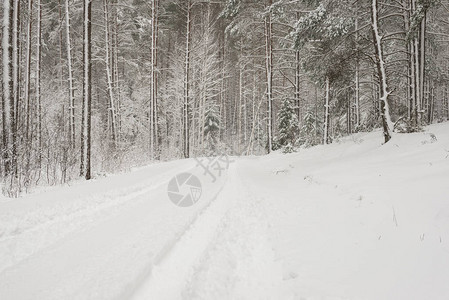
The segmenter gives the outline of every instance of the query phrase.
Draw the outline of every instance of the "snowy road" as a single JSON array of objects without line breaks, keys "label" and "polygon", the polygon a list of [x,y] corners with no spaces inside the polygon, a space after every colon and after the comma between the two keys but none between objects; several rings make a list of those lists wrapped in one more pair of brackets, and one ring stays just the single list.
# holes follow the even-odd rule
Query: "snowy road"
[{"label": "snowy road", "polygon": [[[429,128],[438,138],[438,142],[432,142],[427,133],[397,136],[389,145],[380,145],[380,133],[359,134],[328,146],[321,146],[289,155],[274,154],[263,158],[238,158],[216,182],[204,175],[193,160],[157,164],[127,173],[56,189],[14,200],[0,202],[0,299],[287,299],[449,299],[449,184],[449,126],[445,124]],[[193,172],[201,180],[203,193],[199,202],[190,208],[178,208],[168,199],[167,186],[170,178],[184,171]]]},{"label": "snowy road", "polygon": [[[193,169],[195,165],[193,161],[163,164],[143,169],[132,173],[107,178],[102,181],[70,187],[71,192],[66,193],[65,189],[36,195],[13,202],[0,203],[9,209],[2,210],[2,234],[0,238],[1,267],[0,280],[0,299],[64,299],[68,297],[78,299],[105,299],[129,297],[135,287],[168,252],[208,203],[204,201],[190,209],[181,209],[174,206],[167,197],[166,186],[169,180],[180,171]],[[212,200],[224,183],[218,182],[203,191],[203,199]]]},{"label": "snowy road", "polygon": [[259,198],[251,194],[244,186],[239,164],[234,164],[228,174],[228,179],[223,190],[213,202],[203,212],[196,221],[183,236],[163,262],[154,269],[152,275],[135,294],[134,299],[235,299],[260,299],[268,297],[273,299],[278,297],[282,281],[282,274],[280,266],[276,266],[274,253],[269,240],[265,211],[260,207]]}]

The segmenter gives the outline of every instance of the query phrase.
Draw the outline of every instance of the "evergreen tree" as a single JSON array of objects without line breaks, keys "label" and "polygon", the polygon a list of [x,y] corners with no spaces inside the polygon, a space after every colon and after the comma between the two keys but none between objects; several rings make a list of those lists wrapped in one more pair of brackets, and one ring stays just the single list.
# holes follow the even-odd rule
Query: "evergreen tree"
[{"label": "evergreen tree", "polygon": [[278,121],[279,137],[277,142],[280,147],[284,148],[284,152],[292,152],[297,143],[297,137],[299,133],[299,124],[297,116],[291,101],[286,97],[282,102],[280,110],[278,116]]},{"label": "evergreen tree", "polygon": [[300,131],[301,138],[299,142],[302,146],[308,147],[313,146],[319,144],[321,139],[322,133],[321,129],[322,125],[318,118],[313,111],[307,111],[304,118]]},{"label": "evergreen tree", "polygon": [[205,135],[209,148],[215,151],[215,146],[217,142],[217,139],[220,128],[220,120],[219,113],[217,105],[215,103],[208,105],[208,106],[205,113],[204,136]]}]

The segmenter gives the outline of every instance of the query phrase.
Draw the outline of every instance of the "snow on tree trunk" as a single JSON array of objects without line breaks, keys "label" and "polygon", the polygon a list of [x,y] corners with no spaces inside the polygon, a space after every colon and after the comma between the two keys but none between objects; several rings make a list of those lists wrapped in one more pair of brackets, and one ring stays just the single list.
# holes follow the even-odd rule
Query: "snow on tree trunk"
[{"label": "snow on tree trunk", "polygon": [[379,79],[380,87],[381,115],[382,119],[383,131],[385,142],[387,142],[391,139],[391,135],[393,131],[393,124],[390,117],[388,98],[389,94],[386,75],[385,62],[383,56],[382,39],[379,33],[378,20],[378,4],[377,0],[372,0],[371,10],[373,42],[374,43],[376,63]]},{"label": "snow on tree trunk", "polygon": [[92,92],[91,79],[91,15],[92,5],[91,0],[84,0],[83,7],[84,15],[83,28],[84,26],[83,35],[84,44],[83,53],[83,74],[84,78],[83,83],[83,99],[81,141],[81,161],[80,168],[81,176],[84,176],[88,180],[92,178],[91,169],[91,94]]},{"label": "snow on tree trunk", "polygon": [[68,77],[69,99],[69,137],[70,145],[73,149],[75,146],[75,108],[74,91],[75,93],[73,82],[72,57],[70,31],[70,23],[69,4],[69,0],[65,0],[65,12],[66,18],[65,16],[66,24],[66,45],[67,57]]},{"label": "snow on tree trunk", "polygon": [[37,34],[36,57],[36,73],[35,78],[36,76],[35,96],[37,108],[38,130],[37,129],[38,143],[38,159],[39,173],[40,175],[42,164],[42,115],[41,92],[41,54],[42,46],[41,42],[42,32],[42,5],[41,0],[37,0]]},{"label": "snow on tree trunk", "polygon": [[330,89],[329,79],[330,78],[326,77],[326,87],[325,106],[325,112],[324,129],[324,133],[323,144],[328,144],[329,140],[329,111],[330,93],[329,89]]},{"label": "snow on tree trunk", "polygon": [[14,10],[12,23],[13,29],[12,51],[13,55],[12,65],[13,85],[13,96],[11,99],[10,115],[11,119],[11,123],[12,151],[11,155],[12,173],[17,180],[17,170],[18,166],[17,159],[17,130],[18,110],[20,86],[19,85],[19,79],[20,75],[19,70],[19,25],[20,1],[14,1]]},{"label": "snow on tree trunk", "polygon": [[185,158],[189,158],[190,154],[190,109],[189,100],[190,78],[189,74],[190,72],[190,50],[191,28],[191,1],[189,0],[187,2],[186,30],[186,37],[185,54],[184,77],[184,93],[183,116],[183,153]]},{"label": "snow on tree trunk", "polygon": [[[419,71],[420,85],[420,95],[421,103],[423,103],[424,95],[425,70],[425,55],[426,49],[425,45],[426,25],[426,13],[424,10],[424,15],[422,21],[421,20],[420,33],[420,67]],[[421,117],[421,113],[419,116],[419,121]],[[422,104],[420,106],[422,109]]]},{"label": "snow on tree trunk", "polygon": [[[356,52],[357,58],[356,56],[355,77],[355,101],[356,127],[358,128],[360,125],[360,73],[360,64],[358,50],[358,44],[359,36],[358,29],[359,31],[358,21],[358,17],[359,11],[357,5],[357,8],[355,20],[355,34]],[[349,111],[350,113],[350,108]]]},{"label": "snow on tree trunk", "polygon": [[272,85],[273,79],[273,65],[272,31],[272,27],[271,10],[272,0],[268,0],[268,7],[270,11],[265,19],[265,35],[266,43],[265,41],[266,53],[266,72],[267,94],[267,135],[268,141],[267,145],[269,154],[273,149],[273,109],[272,96],[273,89]]},{"label": "snow on tree trunk", "polygon": [[109,44],[110,40],[109,23],[108,2],[109,1],[105,0],[103,1],[104,7],[105,33],[105,64],[107,80],[107,86],[109,101],[109,114],[111,117],[111,136],[114,146],[117,141],[116,130],[116,122],[115,103],[113,87],[112,83],[112,79],[110,61],[110,49]]},{"label": "snow on tree trunk", "polygon": [[150,61],[150,102],[149,100],[150,108],[150,115],[149,113],[150,118],[149,123],[150,121],[150,155],[153,159],[155,155],[155,130],[156,124],[155,113],[156,109],[155,104],[156,86],[155,82],[156,72],[155,66],[156,60],[156,7],[156,0],[151,0],[151,38]]},{"label": "snow on tree trunk", "polygon": [[9,175],[11,171],[11,157],[12,129],[13,107],[12,107],[14,99],[13,92],[14,88],[12,74],[13,65],[12,56],[12,39],[13,33],[12,29],[13,13],[13,7],[14,3],[13,0],[4,0],[3,5],[3,34],[2,38],[3,80],[3,101],[2,105],[3,111],[3,148],[4,170],[5,175]]},{"label": "snow on tree trunk", "polygon": [[32,108],[30,99],[31,81],[31,59],[32,47],[31,43],[32,39],[32,35],[33,5],[33,0],[28,1],[28,10],[29,14],[27,28],[27,52],[26,59],[25,80],[24,99],[26,110],[25,108],[26,114],[26,121],[25,138],[26,136],[28,146],[27,147],[27,159],[29,162],[30,151],[30,147],[29,143],[31,142],[30,135],[30,130],[32,115]]}]

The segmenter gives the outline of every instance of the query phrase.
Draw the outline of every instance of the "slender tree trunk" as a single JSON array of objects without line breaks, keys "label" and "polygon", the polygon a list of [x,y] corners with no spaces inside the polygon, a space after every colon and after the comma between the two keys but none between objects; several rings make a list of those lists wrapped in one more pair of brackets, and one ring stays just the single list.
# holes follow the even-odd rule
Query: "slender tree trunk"
[{"label": "slender tree trunk", "polygon": [[39,181],[42,165],[42,115],[41,92],[41,54],[42,44],[41,40],[42,34],[42,5],[41,0],[37,0],[37,35],[36,58],[36,85],[35,89],[36,96],[35,94],[37,109],[37,117],[38,127],[37,134],[38,142],[37,140],[38,146],[38,161],[39,175],[38,179]]},{"label": "slender tree trunk", "polygon": [[448,89],[446,85],[445,84],[442,88],[443,97],[442,102],[443,109],[442,113],[442,117],[445,117],[447,122],[448,119],[449,121],[449,102],[448,93]]},{"label": "slender tree trunk", "polygon": [[155,0],[151,0],[151,13],[152,17],[151,22],[151,38],[150,61],[150,102],[149,100],[150,107],[150,111],[149,115],[150,119],[149,121],[150,129],[149,137],[150,141],[150,156],[153,160],[155,155],[154,140],[154,131],[155,133],[154,126],[155,125],[154,118],[154,109],[155,111],[154,102],[154,79],[155,71],[154,60],[155,34],[154,29],[155,31],[155,26],[154,22],[155,16]]},{"label": "slender tree trunk", "polygon": [[122,96],[121,95],[122,91],[121,90],[119,62],[118,43],[119,45],[118,36],[119,29],[118,14],[118,9],[117,0],[113,0],[113,33],[112,54],[115,57],[114,62],[114,71],[112,75],[113,77],[115,96],[116,101],[115,105],[116,123],[116,134],[117,142],[120,142],[121,138],[121,133],[122,129],[121,124],[121,100]]},{"label": "slender tree trunk", "polygon": [[110,45],[109,47],[110,39],[108,3],[108,1],[106,0],[103,1],[104,8],[105,30],[105,64],[107,81],[107,85],[109,101],[109,109],[108,107],[111,123],[111,136],[114,146],[114,148],[117,141],[116,128],[116,120],[114,92],[113,87],[111,70],[110,61]]},{"label": "slender tree trunk", "polygon": [[413,40],[411,40],[409,44],[410,46],[410,56],[411,54],[410,60],[411,70],[410,68],[411,78],[411,114],[412,124],[413,128],[418,126],[417,115],[417,97],[416,70],[416,66],[415,45]]},{"label": "slender tree trunk", "polygon": [[91,73],[92,69],[91,56],[91,18],[92,4],[91,0],[84,0],[83,10],[84,12],[84,20],[83,24],[84,30],[84,45],[83,56],[84,60],[83,67],[84,71],[83,90],[83,102],[81,144],[81,164],[80,166],[81,176],[85,176],[86,180],[91,180],[91,115],[92,87],[91,83],[92,79]]},{"label": "slender tree trunk", "polygon": [[[242,115],[243,95],[243,75],[244,69],[243,71],[244,66],[242,66],[242,61],[240,61],[239,68],[239,88],[238,107],[237,127],[238,125],[237,132],[238,130],[237,139],[237,149],[239,153],[241,152],[240,148],[242,131]],[[240,50],[242,57],[243,55],[242,50],[242,46],[241,44]]]},{"label": "slender tree trunk", "polygon": [[152,0],[151,5],[151,31],[152,29],[151,38],[150,69],[150,154],[153,159],[155,158],[155,152],[157,152],[158,137],[158,133],[157,110],[157,50],[158,28],[158,12],[159,0]]},{"label": "slender tree trunk", "polygon": [[[253,78],[252,97],[252,122],[251,131],[249,137],[249,139],[246,151],[246,155],[251,155],[252,153],[253,147],[253,143],[256,124],[256,110],[255,106],[256,100],[256,74],[257,73],[253,72]],[[259,107],[260,109],[260,103],[259,105],[258,109]]]},{"label": "slender tree trunk", "polygon": [[86,47],[87,59],[85,67],[86,69],[85,73],[87,77],[85,80],[87,88],[86,90],[87,118],[86,127],[87,131],[86,164],[86,180],[90,180],[92,178],[91,161],[91,157],[92,125],[91,127],[92,119],[92,58],[92,36],[92,0],[85,0],[87,5],[87,19],[85,20],[87,27],[87,34],[85,46]]},{"label": "slender tree trunk", "polygon": [[326,92],[325,101],[325,112],[324,129],[324,133],[323,144],[328,144],[329,142],[329,114],[330,90],[330,86],[329,79],[330,78],[326,77],[326,85],[325,90],[326,88],[325,94]]},{"label": "slender tree trunk", "polygon": [[[26,59],[25,82],[25,95],[24,100],[26,108],[26,131],[25,135],[28,143],[30,142],[30,130],[32,115],[32,108],[30,99],[31,81],[31,61],[32,47],[31,43],[32,37],[32,32],[33,10],[33,0],[28,1],[28,11],[29,17],[28,15],[27,34],[27,55]],[[28,157],[30,153],[28,150]]]},{"label": "slender tree trunk", "polygon": [[[297,116],[299,122],[302,122],[301,110],[300,95],[300,79],[301,65],[300,58],[301,60],[300,51],[299,49],[295,50],[295,90],[294,94],[295,102],[296,109],[295,109]],[[300,17],[300,15],[298,11],[296,14],[296,20],[299,21]]]},{"label": "slender tree trunk", "polygon": [[[413,94],[413,86],[412,81],[413,73],[412,68],[413,70],[412,59],[412,51],[411,42],[407,41],[406,45],[407,57],[408,62],[407,65],[407,84],[406,95],[407,117],[410,122],[412,120]],[[409,0],[403,0],[401,5],[405,8],[403,11],[404,28],[405,32],[409,32],[410,28],[410,7]]]},{"label": "slender tree trunk", "polygon": [[349,92],[348,91],[347,102],[348,106],[347,107],[347,131],[348,135],[352,133],[353,132],[352,128],[353,122],[353,114],[352,110],[353,106],[352,105],[351,96]]},{"label": "slender tree trunk", "polygon": [[186,44],[185,49],[184,84],[184,94],[183,117],[183,139],[184,145],[183,150],[185,158],[189,158],[190,154],[190,105],[189,101],[190,79],[190,60],[191,24],[191,11],[192,5],[190,0],[187,0],[187,8],[186,31]]},{"label": "slender tree trunk", "polygon": [[273,89],[272,85],[273,81],[273,65],[272,28],[271,10],[272,0],[268,0],[268,6],[270,11],[265,19],[265,34],[266,42],[265,40],[266,54],[266,71],[267,93],[267,116],[267,129],[268,141],[267,145],[268,149],[267,149],[269,154],[273,149],[273,101],[272,96]]},{"label": "slender tree trunk", "polygon": [[434,82],[430,80],[428,85],[429,87],[429,100],[428,119],[428,123],[431,124],[433,123],[434,118],[435,100],[435,91]]},{"label": "slender tree trunk", "polygon": [[17,124],[19,111],[18,110],[18,105],[20,97],[19,72],[19,37],[20,19],[19,21],[20,13],[20,1],[14,1],[13,24],[13,31],[12,50],[13,58],[12,62],[13,90],[14,95],[13,96],[11,104],[11,123],[12,151],[11,155],[12,173],[17,180],[18,172],[17,149],[18,148],[17,141],[18,131]]},{"label": "slender tree trunk", "polygon": [[415,38],[414,43],[413,41],[414,45],[415,65],[414,63],[415,69],[415,116],[416,122],[418,127],[421,126],[421,118],[420,114],[421,108],[421,100],[422,102],[421,95],[421,85],[420,72],[419,45],[418,38]]},{"label": "slender tree trunk", "polygon": [[420,48],[420,52],[419,50],[420,58],[419,70],[420,86],[420,97],[421,103],[420,107],[422,108],[423,107],[424,93],[425,84],[426,80],[425,75],[425,53],[426,48],[425,44],[426,30],[426,12],[424,12],[424,14],[423,18],[421,22],[420,31],[420,42],[419,40]]},{"label": "slender tree trunk", "polygon": [[391,134],[393,131],[393,124],[390,117],[389,107],[388,100],[389,93],[388,89],[386,73],[385,64],[383,55],[382,42],[381,37],[379,33],[378,20],[378,4],[377,0],[372,0],[371,10],[371,14],[373,42],[375,51],[375,55],[376,63],[378,74],[380,87],[381,115],[382,119],[383,131],[385,142],[388,142],[391,138]]},{"label": "slender tree trunk", "polygon": [[69,0],[65,0],[65,4],[66,36],[66,46],[67,56],[68,78],[69,105],[69,135],[70,147],[73,149],[75,146],[76,140],[75,142],[76,137],[75,126],[75,95],[73,74],[72,63],[72,54],[70,32],[71,31],[70,24]]},{"label": "slender tree trunk", "polygon": [[[358,17],[359,11],[357,6],[355,22],[355,32],[356,56],[355,77],[355,121],[356,131],[360,125],[360,74],[360,69],[358,42],[359,37],[358,28],[359,28],[358,23]],[[350,108],[349,111],[350,113]]]},{"label": "slender tree trunk", "polygon": [[154,108],[153,112],[154,130],[154,145],[157,156],[159,155],[159,140],[158,105],[158,53],[159,19],[159,0],[154,0],[154,8],[152,13],[152,17],[154,25],[153,32],[154,35],[152,49],[153,47],[153,78],[152,76],[153,84],[153,89],[154,97],[153,95]]},{"label": "slender tree trunk", "polygon": [[13,68],[13,48],[12,44],[13,40],[13,24],[14,2],[13,0],[3,0],[3,28],[2,45],[3,67],[3,101],[2,105],[3,111],[3,148],[4,170],[5,175],[10,175],[12,170],[12,144],[13,140],[12,133],[14,110],[14,91]]}]

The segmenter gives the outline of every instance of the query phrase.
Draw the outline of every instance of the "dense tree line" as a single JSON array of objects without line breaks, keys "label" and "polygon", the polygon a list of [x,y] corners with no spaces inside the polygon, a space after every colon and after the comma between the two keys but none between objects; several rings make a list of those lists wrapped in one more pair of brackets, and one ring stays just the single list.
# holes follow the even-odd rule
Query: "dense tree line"
[{"label": "dense tree line", "polygon": [[281,148],[292,151],[297,147],[326,143],[357,131],[382,128],[387,143],[393,133],[419,131],[423,125],[448,120],[448,61],[447,57],[449,5],[447,1],[425,0],[380,1],[376,0],[202,0],[3,0],[0,13],[2,20],[2,42],[1,169],[4,193],[13,197],[39,183],[52,184],[63,183],[80,176],[88,178],[151,161],[206,155],[214,151],[229,151],[233,154],[262,154]]}]

